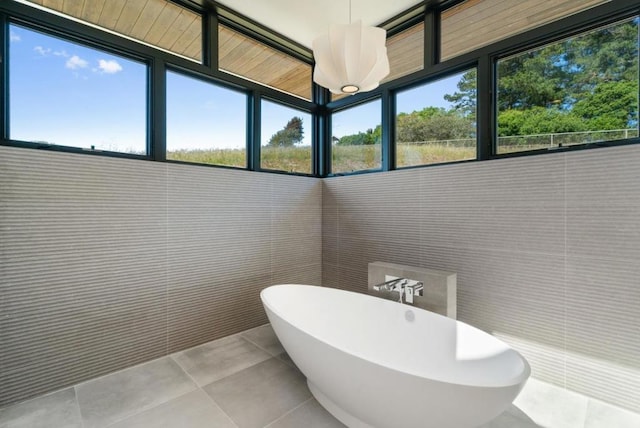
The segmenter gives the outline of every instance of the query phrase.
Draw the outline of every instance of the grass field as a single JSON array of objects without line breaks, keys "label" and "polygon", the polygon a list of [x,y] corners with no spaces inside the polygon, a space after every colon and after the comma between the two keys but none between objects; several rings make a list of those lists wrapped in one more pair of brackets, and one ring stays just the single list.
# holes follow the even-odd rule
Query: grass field
[{"label": "grass field", "polygon": [[[440,144],[407,145],[399,144],[397,150],[397,163],[398,167],[449,162],[470,159],[474,159],[476,155],[476,147],[451,147]],[[381,160],[380,145],[368,145],[366,146],[332,146],[332,172],[337,173],[346,173],[354,171],[380,168]],[[291,172],[311,174],[311,147],[289,147],[283,148],[261,147],[261,168]],[[207,150],[175,151],[167,153],[167,159],[198,163],[242,167],[246,166],[246,150],[232,149],[227,150]]]}]

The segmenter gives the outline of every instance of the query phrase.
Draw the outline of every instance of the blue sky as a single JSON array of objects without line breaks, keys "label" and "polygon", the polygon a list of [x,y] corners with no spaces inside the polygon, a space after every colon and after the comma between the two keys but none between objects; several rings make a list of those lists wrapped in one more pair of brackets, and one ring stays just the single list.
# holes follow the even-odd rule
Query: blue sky
[{"label": "blue sky", "polygon": [[13,139],[29,141],[45,141],[56,144],[88,148],[93,144],[97,149],[127,151],[145,151],[146,128],[146,69],[145,65],[118,56],[77,45],[16,26],[10,25],[10,135]]},{"label": "blue sky", "polygon": [[[36,32],[17,25],[10,25],[10,135],[12,139],[27,141],[44,141],[55,144],[104,150],[144,152],[146,144],[146,99],[147,73],[145,64]],[[224,88],[193,78],[170,72],[167,78],[167,149],[244,148],[246,139],[246,98],[242,92]],[[398,112],[409,112],[429,106],[450,107],[442,96],[454,92],[460,74],[425,86],[408,91],[398,98]],[[263,145],[295,115],[303,119],[304,135],[303,146],[311,143],[311,115],[271,102],[264,101],[262,111],[262,140]],[[340,137],[373,128],[380,123],[380,102],[363,104],[351,112],[337,115],[333,122],[333,135]]]}]

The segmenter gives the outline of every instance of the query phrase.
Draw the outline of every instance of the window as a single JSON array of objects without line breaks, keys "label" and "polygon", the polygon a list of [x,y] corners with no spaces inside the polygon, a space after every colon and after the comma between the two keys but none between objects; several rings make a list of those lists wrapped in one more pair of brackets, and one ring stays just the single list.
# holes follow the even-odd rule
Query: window
[{"label": "window", "polygon": [[402,167],[476,159],[476,68],[465,72],[398,93],[396,97],[397,112],[395,130],[397,167]]},{"label": "window", "polygon": [[198,163],[239,167],[245,168],[247,164],[246,147],[247,138],[246,134],[247,98],[245,94],[175,72],[167,72],[167,159]]},{"label": "window", "polygon": [[81,21],[101,27],[119,34],[198,62],[202,62],[202,17],[196,13],[167,0],[126,1],[104,0],[65,1],[27,0],[30,2]]},{"label": "window", "polygon": [[312,97],[312,66],[246,36],[223,25],[219,25],[218,29],[219,45],[219,69],[221,70],[299,97],[310,101]]},{"label": "window", "polygon": [[332,165],[331,170],[333,174],[346,173],[363,170],[378,170],[382,168],[381,159],[381,101],[378,99],[343,110],[332,115]]},{"label": "window", "polygon": [[622,22],[497,61],[498,80],[497,91],[498,153],[516,152],[638,137],[638,18]]},{"label": "window", "polygon": [[509,2],[502,0],[467,0],[444,11],[441,16],[441,59],[446,60],[461,54],[466,53],[506,38],[563,18],[609,1],[602,0],[559,1],[553,2],[534,0],[521,0]]},{"label": "window", "polygon": [[262,100],[261,107],[261,137],[260,164],[262,169],[276,170],[297,173],[312,174],[312,150],[311,141],[312,129],[311,125],[312,121],[311,114],[267,100]]},{"label": "window", "polygon": [[9,28],[10,35],[9,66],[9,93],[10,139],[49,145],[69,146],[91,150],[98,150],[147,155],[147,66],[143,63],[30,30],[24,27],[11,24]]}]

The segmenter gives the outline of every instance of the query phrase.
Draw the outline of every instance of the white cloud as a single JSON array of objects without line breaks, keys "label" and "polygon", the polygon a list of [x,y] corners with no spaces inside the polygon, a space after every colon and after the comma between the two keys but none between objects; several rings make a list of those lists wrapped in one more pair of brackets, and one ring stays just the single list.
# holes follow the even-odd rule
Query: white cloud
[{"label": "white cloud", "polygon": [[54,56],[69,57],[69,54],[64,50],[60,51],[54,51],[53,54]]},{"label": "white cloud", "polygon": [[21,37],[19,35],[12,31],[10,31],[10,42],[17,42],[21,41]]},{"label": "white cloud", "polygon": [[67,60],[65,66],[70,69],[74,70],[80,68],[85,68],[89,65],[87,61],[82,59],[78,56],[74,55]]},{"label": "white cloud", "polygon": [[44,48],[41,46],[36,46],[35,48],[34,46],[34,51],[38,53],[43,56],[46,56],[50,54],[52,50],[49,48]]},{"label": "white cloud", "polygon": [[100,61],[99,59],[99,70],[104,73],[111,74],[113,74],[119,72],[123,70],[122,66],[115,60],[105,60],[101,59]]}]

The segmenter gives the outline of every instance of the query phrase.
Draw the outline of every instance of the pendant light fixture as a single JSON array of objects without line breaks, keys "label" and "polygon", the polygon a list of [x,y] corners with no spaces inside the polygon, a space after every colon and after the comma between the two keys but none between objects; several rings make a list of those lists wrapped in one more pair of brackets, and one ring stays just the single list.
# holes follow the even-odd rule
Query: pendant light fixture
[{"label": "pendant light fixture", "polygon": [[349,24],[334,24],[330,25],[328,34],[317,37],[313,42],[312,46],[315,62],[315,67],[313,77],[314,82],[329,89],[333,94],[352,94],[368,91],[377,88],[380,81],[390,73],[386,47],[386,30],[377,27],[363,26],[361,19],[351,24],[351,0],[349,0]]}]

